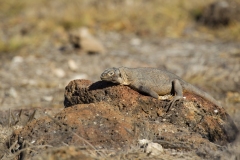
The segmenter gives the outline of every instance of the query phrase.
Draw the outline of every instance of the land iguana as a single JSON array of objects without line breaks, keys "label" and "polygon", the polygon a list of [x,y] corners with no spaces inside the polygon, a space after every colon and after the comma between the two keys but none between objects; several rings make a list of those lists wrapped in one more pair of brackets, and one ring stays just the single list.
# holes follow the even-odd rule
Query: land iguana
[{"label": "land iguana", "polygon": [[122,85],[127,85],[131,87],[133,89],[139,91],[137,92],[142,92],[155,98],[160,99],[160,96],[168,95],[170,94],[174,95],[174,99],[170,101],[170,104],[167,110],[168,111],[174,104],[177,100],[179,100],[183,99],[183,90],[185,90],[191,93],[193,93],[203,98],[208,101],[212,102],[215,106],[221,107],[219,103],[211,96],[205,92],[190,84],[186,82],[176,75],[167,71],[159,69],[153,68],[134,68],[121,67],[117,68],[111,68],[107,69],[101,74],[100,78],[104,81],[108,81]]}]

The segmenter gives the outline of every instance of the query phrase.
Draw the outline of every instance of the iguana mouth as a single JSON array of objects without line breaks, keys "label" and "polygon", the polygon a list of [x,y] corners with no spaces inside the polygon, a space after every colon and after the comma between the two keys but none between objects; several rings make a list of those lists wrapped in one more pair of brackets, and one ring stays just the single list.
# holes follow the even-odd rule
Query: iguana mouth
[{"label": "iguana mouth", "polygon": [[113,80],[106,77],[100,77],[102,81],[103,80],[108,81]]},{"label": "iguana mouth", "polygon": [[108,77],[102,76],[100,77],[102,81],[109,81],[114,83],[118,83],[111,77]]}]

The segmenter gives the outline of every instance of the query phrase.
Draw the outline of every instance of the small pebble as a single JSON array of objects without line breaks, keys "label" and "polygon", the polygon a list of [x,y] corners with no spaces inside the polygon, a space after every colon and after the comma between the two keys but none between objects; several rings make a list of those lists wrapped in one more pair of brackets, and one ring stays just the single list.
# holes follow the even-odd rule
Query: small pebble
[{"label": "small pebble", "polygon": [[64,70],[62,69],[58,68],[54,70],[54,74],[59,78],[62,78],[66,76],[64,75],[66,75]]},{"label": "small pebble", "polygon": [[41,98],[45,101],[48,101],[49,102],[53,100],[53,97],[51,96],[44,96]]},{"label": "small pebble", "polygon": [[24,59],[22,58],[24,57],[19,56],[15,56],[14,58],[13,56],[12,63],[22,63]]},{"label": "small pebble", "polygon": [[132,40],[131,38],[130,44],[134,46],[139,46],[141,43],[141,39],[137,38],[133,38]]},{"label": "small pebble", "polygon": [[14,89],[16,88],[10,88],[9,93],[10,96],[14,98],[17,98],[18,96],[18,94],[16,90]]},{"label": "small pebble", "polygon": [[75,71],[79,68],[78,67],[75,61],[71,59],[69,60],[68,61],[68,65],[70,69],[70,70]]}]

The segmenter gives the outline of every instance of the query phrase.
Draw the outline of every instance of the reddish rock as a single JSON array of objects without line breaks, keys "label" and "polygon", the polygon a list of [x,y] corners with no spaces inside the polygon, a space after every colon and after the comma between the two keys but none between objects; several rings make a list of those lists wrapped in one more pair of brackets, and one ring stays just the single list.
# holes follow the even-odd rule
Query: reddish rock
[{"label": "reddish rock", "polygon": [[221,108],[211,103],[196,95],[186,92],[183,93],[186,98],[183,102],[176,103],[174,107],[168,112],[165,112],[169,105],[169,100],[158,100],[153,98],[149,96],[145,96],[133,90],[127,86],[122,86],[102,81],[97,82],[92,84],[89,80],[74,80],[69,83],[65,90],[65,99],[64,103],[65,107],[69,107],[76,104],[96,103],[97,102],[103,101],[119,109],[120,113],[127,117],[134,117],[137,119],[160,122],[168,122],[175,125],[187,128],[191,131],[198,133],[203,137],[206,138],[212,142],[220,144],[225,144],[234,140],[238,132],[238,130],[233,122],[229,116],[226,112],[224,108]]},{"label": "reddish rock", "polygon": [[[43,117],[32,121],[21,129],[15,131],[11,139],[12,145],[16,140],[21,147],[23,140],[35,145],[41,145],[45,144],[53,146],[62,146],[63,144],[84,146],[90,149],[127,149],[131,146],[137,144],[138,140],[143,139],[148,139],[160,144],[165,148],[172,148],[180,150],[197,150],[203,147],[207,147],[215,151],[219,146],[210,142],[224,145],[234,140],[238,132],[237,128],[223,108],[220,108],[210,103],[195,95],[185,92],[186,100],[176,103],[174,107],[167,112],[166,111],[169,104],[169,100],[158,100],[148,96],[143,95],[126,86],[122,86],[100,81],[92,84],[89,80],[74,80],[69,83],[65,90],[65,99],[64,104],[66,108],[58,113],[53,117]],[[33,156],[34,152],[27,155]]]}]

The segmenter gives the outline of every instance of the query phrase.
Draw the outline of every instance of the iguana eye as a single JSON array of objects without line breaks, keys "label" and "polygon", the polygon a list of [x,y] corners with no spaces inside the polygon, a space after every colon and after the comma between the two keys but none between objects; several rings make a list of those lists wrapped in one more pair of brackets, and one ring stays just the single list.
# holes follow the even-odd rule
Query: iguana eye
[{"label": "iguana eye", "polygon": [[110,77],[111,76],[114,75],[114,72],[112,71],[108,73]]}]

